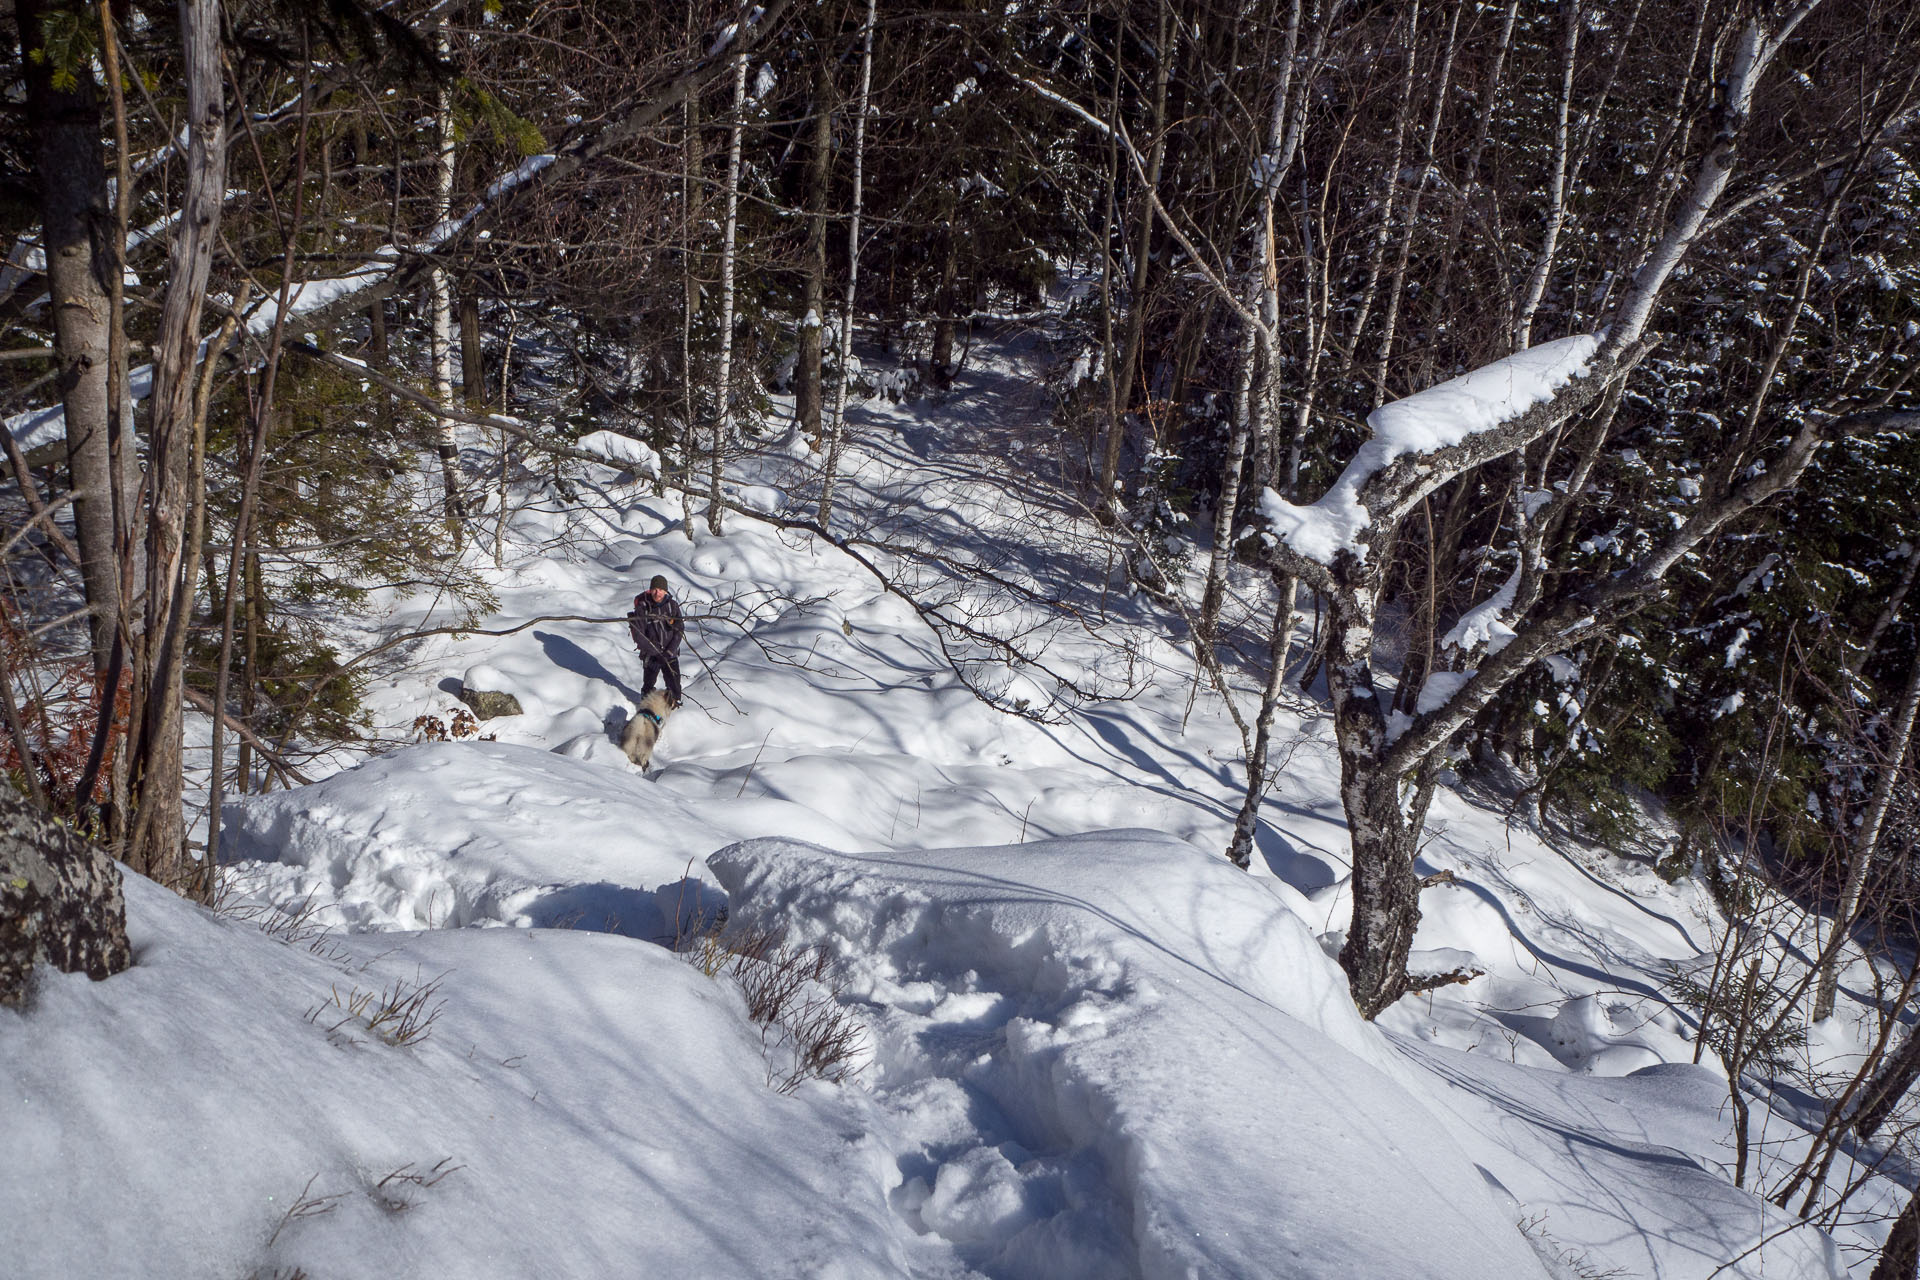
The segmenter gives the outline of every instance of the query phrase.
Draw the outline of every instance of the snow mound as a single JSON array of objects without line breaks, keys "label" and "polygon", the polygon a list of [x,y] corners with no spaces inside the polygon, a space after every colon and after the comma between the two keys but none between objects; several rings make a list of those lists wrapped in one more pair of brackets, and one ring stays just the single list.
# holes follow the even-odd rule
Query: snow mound
[{"label": "snow mound", "polygon": [[869,1088],[898,1121],[902,1180],[893,1203],[915,1229],[947,1243],[966,1264],[992,1275],[1310,1278],[1541,1276],[1540,1264],[1504,1207],[1417,1094],[1419,1087],[1382,1033],[1357,1017],[1342,977],[1275,887],[1157,832],[1110,832],[1001,848],[849,855],[774,838],[723,848],[709,862],[729,893],[734,918],[832,949],[877,1039]]},{"label": "snow mound", "polygon": [[1597,993],[1576,997],[1565,1002],[1552,1020],[1550,1027],[1552,1037],[1564,1060],[1577,1069],[1596,1075],[1619,1076],[1662,1063],[1658,1052],[1632,1035],[1630,1026],[1624,1030],[1616,1027],[1613,1012],[1605,998]]},{"label": "snow mound", "polygon": [[[103,983],[44,970],[28,1010],[0,1009],[1,1234],[8,1277],[135,1276],[163,1280],[224,1276],[673,1276],[890,1280],[904,1273],[903,1229],[888,1208],[871,1141],[850,1135],[857,1096],[820,1086],[782,1097],[766,1085],[767,1060],[736,992],[653,945],[593,933],[505,930],[335,939],[314,951],[270,938],[242,920],[216,918],[131,873],[125,881],[136,967]],[[406,1046],[389,1043],[331,1001],[437,978],[438,1014],[427,1035]]]},{"label": "snow mound", "polygon": [[[742,833],[700,815],[717,811],[667,792],[631,769],[603,730],[600,744],[569,741],[570,755],[490,742],[427,743],[392,753],[307,787],[238,800],[223,809],[228,847],[251,897],[292,910],[308,900],[321,907],[320,920],[355,930],[567,925],[653,939],[673,936],[679,920],[720,904],[698,857]],[[762,800],[741,806],[740,820],[770,823],[777,809],[787,826],[825,840],[842,837],[822,820],[778,801]]]},{"label": "snow mound", "polygon": [[608,430],[600,430],[583,435],[576,443],[577,448],[605,459],[611,463],[626,466],[641,477],[655,478],[662,474],[659,454],[643,441]]}]

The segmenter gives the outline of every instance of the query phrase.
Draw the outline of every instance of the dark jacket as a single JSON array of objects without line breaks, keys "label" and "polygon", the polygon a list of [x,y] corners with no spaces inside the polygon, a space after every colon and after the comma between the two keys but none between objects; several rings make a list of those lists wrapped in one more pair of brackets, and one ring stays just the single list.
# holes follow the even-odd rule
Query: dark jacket
[{"label": "dark jacket", "polygon": [[633,611],[628,614],[630,633],[638,652],[643,656],[670,656],[678,653],[684,629],[680,607],[670,594],[656,601],[647,592],[635,597]]}]

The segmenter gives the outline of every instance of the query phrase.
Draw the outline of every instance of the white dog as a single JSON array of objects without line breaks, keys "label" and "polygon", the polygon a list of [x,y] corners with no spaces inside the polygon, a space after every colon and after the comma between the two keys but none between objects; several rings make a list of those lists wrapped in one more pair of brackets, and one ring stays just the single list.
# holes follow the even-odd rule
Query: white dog
[{"label": "white dog", "polygon": [[675,707],[666,692],[656,690],[645,695],[627,724],[622,737],[622,749],[631,762],[644,772],[649,769],[654,748],[665,722]]}]

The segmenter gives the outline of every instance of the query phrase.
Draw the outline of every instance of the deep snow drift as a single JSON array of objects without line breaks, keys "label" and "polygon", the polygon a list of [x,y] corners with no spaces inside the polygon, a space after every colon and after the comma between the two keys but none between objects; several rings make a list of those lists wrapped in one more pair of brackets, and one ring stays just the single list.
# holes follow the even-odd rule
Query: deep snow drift
[{"label": "deep snow drift", "polygon": [[[390,738],[448,708],[463,677],[516,695],[525,714],[486,722],[497,739],[401,746],[305,787],[239,799],[227,811],[228,908],[217,916],[131,883],[136,969],[99,985],[48,974],[28,1011],[0,1011],[0,1271],[32,1278],[99,1275],[922,1277],[1829,1277],[1864,1272],[1868,1232],[1831,1240],[1733,1185],[1724,1080],[1691,1061],[1690,1026],[1661,994],[1667,962],[1696,960],[1717,924],[1705,893],[1604,854],[1562,854],[1456,794],[1438,798],[1421,868],[1458,877],[1425,897],[1420,947],[1483,966],[1489,975],[1359,1022],[1328,952],[1350,909],[1333,752],[1313,707],[1285,713],[1252,876],[1221,861],[1240,783],[1238,737],[1161,618],[1111,580],[1112,547],[1049,485],[1029,349],[971,368],[950,400],[859,412],[842,517],[878,544],[922,543],[939,558],[889,564],[930,598],[951,602],[970,565],[1077,608],[1066,623],[1009,596],[981,617],[1046,645],[1043,666],[1009,672],[943,643],[912,608],[851,558],[810,538],[733,514],[724,537],[681,531],[679,501],[590,468],[575,502],[528,476],[514,492],[503,546],[469,548],[500,602],[483,635],[422,639],[368,687],[374,726]],[[851,1081],[778,1090],[794,1065],[779,1031],[752,1022],[738,987],[658,945],[709,926],[724,907],[736,936],[765,928],[825,949],[859,1039]],[[667,573],[691,620],[686,707],[668,723],[652,775],[634,771],[615,747],[640,671],[614,618],[652,572]],[[339,630],[348,649],[446,620],[431,594],[386,591]],[[1036,724],[975,696],[1041,700],[1061,677],[1127,695]],[[776,454],[740,474],[740,493],[770,511],[806,466]]]}]

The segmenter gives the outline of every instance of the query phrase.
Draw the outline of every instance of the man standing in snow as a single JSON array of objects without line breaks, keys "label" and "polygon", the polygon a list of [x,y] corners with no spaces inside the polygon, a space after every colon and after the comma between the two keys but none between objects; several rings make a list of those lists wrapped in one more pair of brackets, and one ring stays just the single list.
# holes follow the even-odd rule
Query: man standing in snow
[{"label": "man standing in snow", "polygon": [[633,610],[627,615],[631,636],[638,652],[645,661],[642,696],[652,691],[657,679],[664,677],[667,693],[676,707],[681,703],[682,695],[678,656],[684,628],[680,607],[668,593],[668,583],[664,576],[656,575],[651,580],[648,590],[635,597]]}]

